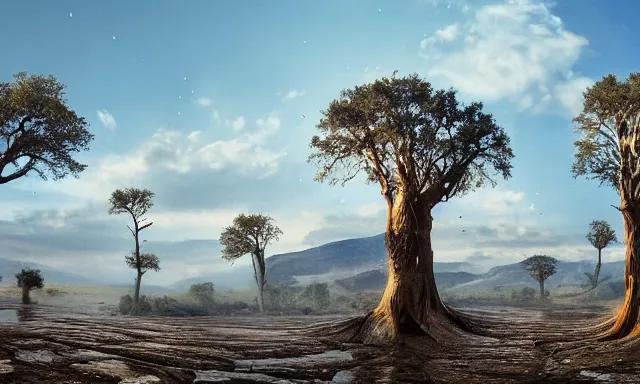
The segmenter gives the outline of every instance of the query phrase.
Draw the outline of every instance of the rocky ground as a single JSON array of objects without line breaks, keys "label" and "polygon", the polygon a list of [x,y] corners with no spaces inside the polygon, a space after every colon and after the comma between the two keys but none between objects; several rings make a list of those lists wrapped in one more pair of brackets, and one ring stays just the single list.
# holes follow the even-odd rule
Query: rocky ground
[{"label": "rocky ground", "polygon": [[60,308],[40,306],[24,307],[14,304],[0,305],[0,383],[220,383],[282,383],[495,383],[640,382],[640,343],[614,344],[595,344],[558,353],[558,344],[538,346],[534,341],[549,338],[584,338],[578,329],[596,324],[599,317],[612,312],[608,307],[584,307],[523,309],[507,308],[460,308],[485,320],[485,336],[458,335],[435,342],[423,337],[410,338],[396,348],[388,349],[333,342],[310,336],[305,328],[312,323],[336,321],[330,317],[175,318],[108,316],[71,314]]}]

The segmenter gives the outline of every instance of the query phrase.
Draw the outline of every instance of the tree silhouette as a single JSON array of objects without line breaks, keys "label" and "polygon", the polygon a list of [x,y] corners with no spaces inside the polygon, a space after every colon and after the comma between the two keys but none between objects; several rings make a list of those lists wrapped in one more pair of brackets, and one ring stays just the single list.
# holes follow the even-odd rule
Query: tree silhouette
[{"label": "tree silhouette", "polygon": [[39,269],[32,269],[28,268],[26,269],[22,269],[21,272],[15,275],[18,287],[22,288],[22,304],[31,304],[30,293],[34,289],[39,289],[43,288],[44,284],[44,280],[41,274]]},{"label": "tree silhouette", "polygon": [[[618,242],[615,232],[607,222],[602,220],[595,220],[590,223],[590,230],[586,236],[589,241],[598,251],[596,267],[594,273],[590,279],[591,283],[594,288],[598,285],[599,276],[601,267],[601,251],[612,243]],[[587,274],[588,278],[589,274]]]},{"label": "tree silhouette", "polygon": [[541,297],[545,297],[544,283],[546,279],[556,273],[556,268],[557,260],[552,257],[544,255],[534,255],[521,262],[524,268],[539,284]]}]

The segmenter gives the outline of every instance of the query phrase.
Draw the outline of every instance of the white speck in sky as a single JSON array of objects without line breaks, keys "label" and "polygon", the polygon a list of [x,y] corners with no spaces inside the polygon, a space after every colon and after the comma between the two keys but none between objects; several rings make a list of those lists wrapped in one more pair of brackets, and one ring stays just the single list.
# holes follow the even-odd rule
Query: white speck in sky
[{"label": "white speck in sky", "polygon": [[183,80],[186,81],[187,79],[187,77],[184,77]]},{"label": "white speck in sky", "polygon": [[178,99],[181,99],[183,97],[179,96],[178,95]]},{"label": "white speck in sky", "polygon": [[181,115],[181,112],[177,112],[178,115]]},{"label": "white speck in sky", "polygon": [[383,11],[380,9],[378,9],[379,14],[381,12]]},{"label": "white speck in sky", "polygon": [[305,40],[304,39],[303,44],[307,44],[307,41]]},{"label": "white speck in sky", "polygon": [[299,182],[302,182],[304,180],[301,178],[300,177]]},{"label": "white speck in sky", "polygon": [[195,93],[194,90],[191,90],[191,94],[193,95]]},{"label": "white speck in sky", "polygon": [[300,116],[301,119],[305,119],[307,117],[303,114],[301,115]]},{"label": "white speck in sky", "polygon": [[117,38],[114,36],[112,36],[112,40],[115,40]]},{"label": "white speck in sky", "polygon": [[73,17],[73,13],[71,11],[69,14],[69,17]]}]

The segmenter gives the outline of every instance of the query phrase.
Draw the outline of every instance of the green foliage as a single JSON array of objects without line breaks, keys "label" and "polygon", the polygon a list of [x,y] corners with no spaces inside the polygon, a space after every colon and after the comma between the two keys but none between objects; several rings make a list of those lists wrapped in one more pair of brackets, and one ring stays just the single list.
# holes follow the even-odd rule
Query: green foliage
[{"label": "green foliage", "polygon": [[315,309],[323,309],[327,308],[330,304],[330,293],[328,289],[328,285],[325,283],[318,283],[317,282],[306,286],[300,296],[300,300],[307,305],[312,307]]},{"label": "green foliage", "polygon": [[39,289],[43,288],[44,284],[44,280],[39,269],[32,269],[28,268],[26,269],[22,269],[21,272],[16,274],[15,277],[17,282],[17,286],[26,290]]},{"label": "green foliage", "polygon": [[14,83],[0,82],[0,184],[4,184],[33,172],[43,179],[51,178],[58,180],[70,175],[77,177],[87,166],[76,161],[72,156],[76,153],[87,150],[94,137],[88,130],[88,125],[84,118],[77,116],[75,112],[67,106],[64,91],[65,86],[58,82],[54,76],[28,75],[24,71],[14,75]]},{"label": "green foliage", "polygon": [[612,243],[616,243],[618,241],[615,232],[607,222],[603,220],[595,220],[590,223],[590,230],[586,237],[589,241],[596,249],[600,250],[606,247]]},{"label": "green foliage", "polygon": [[536,281],[541,282],[545,281],[549,277],[555,274],[556,270],[557,260],[552,257],[544,255],[535,255],[521,262],[524,268]]},{"label": "green foliage", "polygon": [[148,189],[127,188],[123,190],[118,189],[113,192],[109,200],[109,214],[120,214],[127,213],[132,216],[132,217],[136,223],[153,207],[153,199],[156,195]]},{"label": "green foliage", "polygon": [[263,256],[264,250],[269,243],[273,241],[277,241],[282,232],[275,224],[273,219],[269,216],[261,214],[239,214],[233,221],[232,226],[226,228],[222,231],[219,242],[224,246],[222,252],[223,258],[230,261],[235,260],[247,254],[252,254],[257,257]]},{"label": "green foliage", "polygon": [[188,295],[197,301],[201,305],[205,307],[211,307],[215,302],[214,294],[215,290],[214,286],[212,282],[205,282],[207,283],[194,284],[189,287]]},{"label": "green foliage", "polygon": [[[575,129],[580,137],[574,144],[576,148],[572,170],[574,177],[584,176],[588,179],[598,180],[601,185],[608,185],[620,191],[620,179],[636,173],[636,165],[635,142],[639,133],[638,128],[640,108],[640,73],[633,73],[623,81],[619,81],[615,75],[607,75],[587,89],[584,93],[583,111],[574,119]],[[630,192],[634,188],[625,188]],[[627,182],[632,182],[629,176]]]},{"label": "green foliage", "polygon": [[157,272],[161,269],[159,265],[160,262],[158,257],[152,253],[141,253],[137,259],[136,255],[134,250],[130,254],[125,256],[125,262],[130,268],[139,270],[143,274],[150,270]]},{"label": "green foliage", "polygon": [[288,287],[280,286],[269,284],[265,284],[264,293],[265,304],[266,304],[268,308],[274,309],[291,308],[297,306],[296,297],[296,290]]},{"label": "green foliage", "polygon": [[315,180],[344,185],[362,171],[366,173],[368,182],[379,182],[385,197],[390,201],[401,187],[407,192],[426,194],[433,205],[480,187],[486,183],[495,184],[494,176],[498,175],[506,179],[511,176],[511,160],[514,156],[509,144],[509,139],[503,129],[496,124],[491,115],[482,113],[482,103],[472,103],[466,106],[459,103],[453,90],[434,90],[430,83],[414,75],[397,79],[394,72],[392,78],[383,78],[371,83],[342,91],[339,99],[332,101],[317,127],[320,133],[311,140],[312,153],[308,159],[319,167]]}]

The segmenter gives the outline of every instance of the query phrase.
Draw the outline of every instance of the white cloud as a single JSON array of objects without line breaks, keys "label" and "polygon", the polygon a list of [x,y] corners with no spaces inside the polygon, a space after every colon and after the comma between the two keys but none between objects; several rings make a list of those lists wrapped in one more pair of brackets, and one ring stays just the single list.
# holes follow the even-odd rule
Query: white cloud
[{"label": "white cloud", "polygon": [[520,205],[523,201],[524,193],[496,187],[497,188],[486,188],[472,193],[449,203],[463,210],[478,211],[478,208],[482,209],[483,213],[494,216],[508,215],[514,212],[514,208],[520,208]]},{"label": "white cloud", "polygon": [[212,105],[213,103],[213,101],[209,98],[205,97],[201,97],[196,100],[196,101],[199,105],[207,107]]},{"label": "white cloud", "polygon": [[98,109],[97,114],[101,122],[105,127],[111,131],[113,131],[116,129],[117,125],[116,121],[112,114],[105,110],[99,110]]},{"label": "white cloud", "polygon": [[429,63],[428,76],[441,78],[464,94],[484,100],[494,100],[507,99],[515,102],[524,108],[532,108],[538,111],[552,104],[552,99],[574,114],[585,86],[591,82],[587,77],[574,76],[572,69],[583,49],[588,43],[587,39],[565,29],[561,19],[551,13],[547,5],[528,0],[511,0],[505,3],[484,6],[478,9],[461,28],[454,24],[439,30],[434,35],[422,40],[420,53]]},{"label": "white cloud", "polygon": [[231,125],[234,131],[239,131],[243,129],[245,125],[245,119],[242,115],[235,120],[231,122]]},{"label": "white cloud", "polygon": [[257,129],[234,138],[222,140],[206,139],[201,131],[193,131],[188,133],[160,128],[149,139],[130,153],[109,155],[99,160],[98,164],[90,166],[81,179],[66,179],[58,183],[44,183],[42,188],[62,189],[66,194],[101,200],[115,188],[125,187],[134,182],[139,184],[142,177],[157,177],[154,171],[170,172],[184,174],[201,171],[217,171],[230,170],[242,174],[256,174],[256,177],[267,177],[277,172],[281,159],[288,154],[282,151],[274,151],[264,147],[267,139],[279,130],[281,124],[278,117],[272,114],[256,120]]},{"label": "white cloud", "polygon": [[282,97],[282,102],[290,101],[290,100],[301,97],[305,95],[305,91],[290,90],[283,96]]}]

